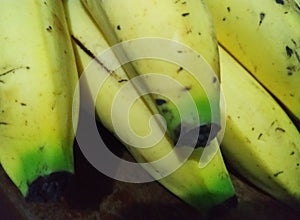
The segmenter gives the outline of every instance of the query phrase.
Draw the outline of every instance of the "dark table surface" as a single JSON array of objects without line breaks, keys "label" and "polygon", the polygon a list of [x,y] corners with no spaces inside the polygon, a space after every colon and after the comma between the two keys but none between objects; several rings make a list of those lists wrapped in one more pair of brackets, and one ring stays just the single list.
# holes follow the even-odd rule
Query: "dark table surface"
[{"label": "dark table surface", "polygon": [[[136,184],[120,182],[109,178],[105,176],[92,167],[85,159],[75,144],[75,163],[76,173],[62,194],[58,201],[45,203],[41,202],[26,202],[7,176],[0,166],[0,220],[11,219],[102,219],[131,219],[201,219],[201,213],[190,207],[171,194],[157,182],[153,182],[141,184]],[[229,168],[232,179],[236,189],[238,203],[234,206],[216,210],[210,214],[209,219],[241,219],[245,220],[250,219],[263,220],[268,219],[289,220],[300,219],[300,215],[276,200],[265,194],[243,180]],[[111,140],[111,145],[115,146],[114,152],[123,158],[133,160],[128,152],[118,143]]]}]

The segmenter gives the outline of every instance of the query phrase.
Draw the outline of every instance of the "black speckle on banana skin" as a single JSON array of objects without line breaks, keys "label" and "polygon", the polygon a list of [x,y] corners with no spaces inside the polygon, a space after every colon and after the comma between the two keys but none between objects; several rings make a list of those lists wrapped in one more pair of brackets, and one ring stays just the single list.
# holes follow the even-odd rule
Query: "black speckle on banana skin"
[{"label": "black speckle on banana skin", "polygon": [[275,0],[276,3],[282,5],[284,5],[284,1],[282,0]]},{"label": "black speckle on banana skin", "polygon": [[274,1],[278,4],[284,5],[284,0],[276,0]]},{"label": "black speckle on banana skin", "polygon": [[261,12],[259,15],[260,19],[259,20],[259,27],[261,25],[265,17],[266,16],[264,12]]},{"label": "black speckle on banana skin", "polygon": [[163,99],[156,99],[155,101],[157,105],[162,105],[167,103],[167,101]]}]

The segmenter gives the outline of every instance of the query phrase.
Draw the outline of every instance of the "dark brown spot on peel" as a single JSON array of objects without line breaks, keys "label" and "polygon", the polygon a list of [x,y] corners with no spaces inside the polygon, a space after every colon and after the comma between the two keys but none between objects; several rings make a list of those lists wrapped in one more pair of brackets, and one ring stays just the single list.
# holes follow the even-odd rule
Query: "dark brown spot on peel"
[{"label": "dark brown spot on peel", "polygon": [[[24,67],[16,67],[18,68],[14,68],[0,74],[0,78],[2,76],[4,76],[11,73],[15,73],[16,70],[23,68]],[[26,69],[28,69],[27,66]]]},{"label": "dark brown spot on peel", "polygon": [[284,5],[284,1],[282,0],[276,0],[274,1],[278,4]]},{"label": "dark brown spot on peel", "polygon": [[213,77],[213,83],[216,83],[217,82],[217,78],[215,77]]},{"label": "dark brown spot on peel", "polygon": [[293,55],[293,51],[290,47],[286,46],[285,49],[288,56],[289,57],[291,57]]},{"label": "dark brown spot on peel", "polygon": [[166,100],[162,99],[155,99],[156,104],[158,105],[162,105],[166,103]]},{"label": "dark brown spot on peel", "polygon": [[179,67],[177,71],[177,73],[181,72],[183,69],[183,67]]},{"label": "dark brown spot on peel", "polygon": [[296,50],[295,53],[295,54],[298,61],[300,64],[300,56]]},{"label": "dark brown spot on peel", "polygon": [[106,72],[110,74],[110,73],[114,72],[107,68],[109,67],[104,65],[104,63],[99,60],[83,43],[78,39],[75,36],[71,35],[72,40],[90,57],[94,59]]},{"label": "dark brown spot on peel", "polygon": [[292,76],[295,71],[296,71],[296,67],[294,66],[289,66],[285,69],[287,69],[287,72],[289,76]]},{"label": "dark brown spot on peel", "polygon": [[189,91],[193,88],[190,86],[185,86],[183,90],[185,91]]},{"label": "dark brown spot on peel", "polygon": [[189,15],[191,13],[185,12],[187,13],[182,13],[182,16],[185,17]]},{"label": "dark brown spot on peel", "polygon": [[276,121],[274,121],[271,123],[271,127],[274,125]]},{"label": "dark brown spot on peel", "polygon": [[278,172],[273,174],[274,177],[276,177],[281,174],[285,172],[283,171],[278,171]]},{"label": "dark brown spot on peel", "polygon": [[279,132],[284,132],[286,131],[282,128],[278,127],[274,129],[276,130],[274,131]]},{"label": "dark brown spot on peel", "polygon": [[117,83],[120,83],[128,81],[127,79],[122,79],[117,81],[119,82]]},{"label": "dark brown spot on peel", "polygon": [[46,29],[49,33],[50,32],[54,29],[51,28],[53,27],[49,25]]},{"label": "dark brown spot on peel", "polygon": [[167,114],[171,112],[169,109],[165,108],[164,108],[162,109],[161,110],[162,114]]},{"label": "dark brown spot on peel", "polygon": [[260,16],[259,25],[261,25],[265,17],[265,13],[263,12],[261,12],[259,16]]}]

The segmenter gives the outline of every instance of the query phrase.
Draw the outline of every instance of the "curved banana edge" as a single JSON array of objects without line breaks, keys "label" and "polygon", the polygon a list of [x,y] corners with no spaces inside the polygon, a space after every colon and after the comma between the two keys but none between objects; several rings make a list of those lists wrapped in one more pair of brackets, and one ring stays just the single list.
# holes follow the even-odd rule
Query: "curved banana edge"
[{"label": "curved banana edge", "polygon": [[229,52],[265,86],[283,105],[291,115],[295,118],[296,124],[300,124],[300,92],[299,88],[300,82],[300,13],[299,1],[291,0],[278,1],[274,0],[262,0],[259,4],[255,1],[239,0],[205,0],[211,12],[215,25],[219,43]]},{"label": "curved banana edge", "polygon": [[[65,175],[54,175],[54,173],[73,173],[73,150],[74,132],[72,124],[72,105],[73,95],[78,78],[74,54],[61,1],[45,1],[24,0],[20,1],[1,1],[0,16],[1,47],[0,54],[1,58],[0,63],[0,158],[2,166],[10,178],[24,196],[29,197],[31,193],[45,193],[44,197],[55,197],[56,190],[59,190],[59,178]],[[50,181],[55,181],[49,184],[45,178],[51,176]],[[33,191],[29,189],[31,184],[35,185]],[[45,184],[39,185],[43,180]],[[34,184],[36,180],[38,184]],[[42,190],[37,192],[34,190]]]},{"label": "curved banana edge", "polygon": [[[170,77],[170,83],[158,83],[151,80],[144,80],[145,85],[152,91],[155,87],[159,91],[176,91],[177,96],[170,98],[167,92],[154,92],[151,94],[154,100],[158,103],[157,108],[166,121],[169,134],[175,143],[178,141],[180,133],[188,136],[189,131],[195,128],[208,125],[211,130],[220,126],[219,85],[216,83],[219,76],[219,60],[217,48],[217,42],[213,26],[213,22],[204,3],[196,0],[188,1],[159,1],[161,2],[132,0],[128,1],[95,1],[83,0],[82,2],[104,34],[110,45],[137,39],[144,39],[144,44],[137,48],[124,47],[123,54],[118,56],[119,60],[123,56],[130,60],[134,60],[127,65],[124,65],[126,72],[130,78],[140,75],[152,73],[156,73]],[[205,61],[205,65],[211,67],[208,71],[203,69],[190,72],[190,68]],[[166,50],[167,61],[162,59],[157,60],[156,52],[162,53]],[[187,98],[182,98],[187,94],[191,96],[196,106],[187,104]],[[176,82],[181,83],[181,89],[173,88],[171,82]],[[136,60],[140,54],[148,54],[146,59]],[[128,65],[133,65],[134,73],[126,69]],[[207,140],[203,141],[198,140],[197,145],[205,145]],[[148,38],[156,38],[156,41],[149,43]],[[153,54],[148,52],[153,50]],[[182,108],[182,112],[177,111]],[[197,110],[195,113],[191,109]],[[206,74],[208,74],[204,77],[200,77]]]},{"label": "curved banana edge", "polygon": [[[160,178],[175,165],[182,162],[179,156],[175,154],[172,160],[160,164],[155,162],[165,156],[173,150],[174,146],[167,135],[165,135],[158,122],[154,121],[152,124],[152,131],[156,131],[156,135],[161,138],[158,142],[151,147],[144,148],[134,147],[128,144],[118,135],[112,122],[111,110],[112,111],[114,98],[129,80],[129,79],[121,67],[108,77],[99,91],[96,102],[96,109],[98,117],[105,127],[113,133],[124,145],[139,163],[148,163],[151,165],[143,167],[160,182],[164,187],[184,201],[192,206],[202,210],[211,208],[222,203],[235,195],[234,189],[221,155],[219,149],[209,164],[203,168],[199,168],[199,160],[204,148],[199,148],[193,152],[190,158],[184,162],[182,166],[164,178]],[[70,0],[66,0],[64,3],[71,33],[75,41],[78,66],[81,67],[80,71],[87,70],[93,58],[86,54],[88,50],[92,54],[98,54],[110,47],[99,30],[80,3]],[[146,104],[141,99],[137,99],[131,107],[130,116],[131,129],[139,136],[146,136],[150,131],[149,126],[149,121],[153,114]],[[131,94],[138,94],[133,86],[129,86],[122,95],[123,105],[116,104],[119,110],[119,114],[115,115],[117,118],[118,125],[126,138],[133,141],[138,140],[137,146],[150,143],[144,143],[129,131],[126,120],[122,111],[130,101]],[[99,64],[98,73],[102,77],[107,77],[107,73],[103,67]],[[210,144],[219,147],[215,138]],[[93,90],[92,86],[89,90]],[[78,39],[80,43],[76,42]]]},{"label": "curved banana edge", "polygon": [[226,109],[223,109],[226,116],[226,126],[223,139],[221,141],[221,149],[226,160],[235,169],[248,180],[259,188],[278,199],[299,210],[300,198],[300,135],[296,128],[288,116],[280,106],[262,86],[232,57],[220,46],[222,90],[225,97],[226,105]]}]

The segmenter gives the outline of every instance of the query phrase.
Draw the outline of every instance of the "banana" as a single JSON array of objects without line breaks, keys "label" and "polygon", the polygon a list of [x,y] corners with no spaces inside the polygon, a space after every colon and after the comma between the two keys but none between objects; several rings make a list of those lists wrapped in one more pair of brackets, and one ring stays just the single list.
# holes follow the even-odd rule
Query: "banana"
[{"label": "banana", "polygon": [[[74,173],[73,160],[73,149],[74,133],[72,121],[72,105],[73,95],[78,78],[75,58],[61,1],[43,0],[24,0],[20,1],[2,1],[0,11],[0,41],[1,47],[0,54],[1,58],[0,64],[0,162],[5,171],[24,197],[37,196],[47,196],[41,199],[51,199],[59,188],[61,173]],[[76,112],[74,108],[74,118],[76,122]],[[46,181],[48,176],[50,182]]]},{"label": "banana", "polygon": [[253,74],[258,81],[262,84],[281,102],[296,121],[300,122],[300,91],[299,89],[300,79],[300,7],[295,0],[263,0],[258,3],[253,1],[241,0],[205,0],[211,12],[213,17],[219,43],[227,50],[247,69]]},{"label": "banana", "polygon": [[226,107],[223,112],[226,117],[226,127],[219,135],[224,131],[224,136],[221,140],[221,150],[228,163],[250,182],[277,199],[282,201],[291,206],[299,209],[300,201],[300,135],[296,128],[288,116],[278,103],[274,99],[233,57],[220,46],[221,80],[222,91],[225,97]]},{"label": "banana", "polygon": [[[193,0],[189,1],[148,1],[133,0],[127,1],[94,1],[84,0],[82,1],[111,46],[121,42],[127,42],[122,49],[115,51],[121,63],[128,61],[135,71],[127,69],[128,63],[124,67],[129,77],[133,78],[138,75],[145,75],[142,86],[134,84],[140,93],[144,94],[147,87],[157,105],[158,110],[165,120],[168,132],[175,144],[181,141],[193,146],[204,145],[215,137],[220,128],[220,103],[218,78],[219,74],[219,64],[216,38],[211,17],[202,1]],[[195,145],[190,139],[191,133],[200,133]],[[161,80],[156,80],[146,76],[152,73],[159,73]],[[133,46],[127,41],[139,39],[140,43]],[[193,102],[187,103],[187,95],[191,96]],[[181,85],[176,87],[170,82],[175,82]],[[138,59],[142,57],[147,59]]]},{"label": "banana", "polygon": [[[198,162],[203,151],[203,148],[192,149],[190,157],[183,160],[180,149],[190,149],[192,148],[183,146],[174,151],[174,145],[165,130],[161,125],[158,118],[153,117],[154,113],[139,95],[139,94],[123,69],[119,68],[114,71],[110,71],[105,64],[102,54],[110,47],[106,40],[83,6],[80,1],[64,0],[64,4],[67,18],[74,43],[76,57],[80,73],[82,73],[80,78],[84,88],[88,89],[88,94],[84,99],[94,99],[97,116],[101,123],[120,140],[137,161],[139,165],[143,166],[153,177],[147,181],[157,180],[167,189],[178,197],[183,201],[199,209],[204,210],[209,209],[224,202],[234,196],[235,192],[229,175],[222,158],[216,137],[210,143],[210,147],[216,147],[217,152],[212,159],[204,168],[200,168]],[[129,179],[131,175],[138,176],[138,172],[131,174],[129,169],[125,171],[120,170],[121,177],[115,174],[112,177],[123,181],[142,182],[135,179]],[[97,167],[97,162],[101,161],[101,153],[95,157],[96,148],[91,156],[85,150],[86,146],[81,146],[82,151],[86,156],[88,160],[93,163],[93,157],[97,158],[94,166],[101,171],[101,167]],[[98,92],[93,92],[98,90],[93,82],[98,81],[103,81]],[[80,147],[80,131],[81,126],[79,124],[78,131],[78,139]],[[131,102],[132,103],[128,115],[126,115],[126,110]],[[140,137],[147,137],[147,135],[153,137],[154,141]],[[113,161],[107,158],[102,159],[106,161],[109,160],[112,167]],[[117,168],[123,167],[121,161]],[[96,147],[100,148],[100,141]],[[112,122],[117,120],[117,125]],[[101,55],[96,57],[96,53]],[[133,104],[132,99],[136,99]],[[80,93],[83,94],[83,88]],[[148,147],[139,147],[143,145]],[[92,77],[88,77],[90,73]]]}]

